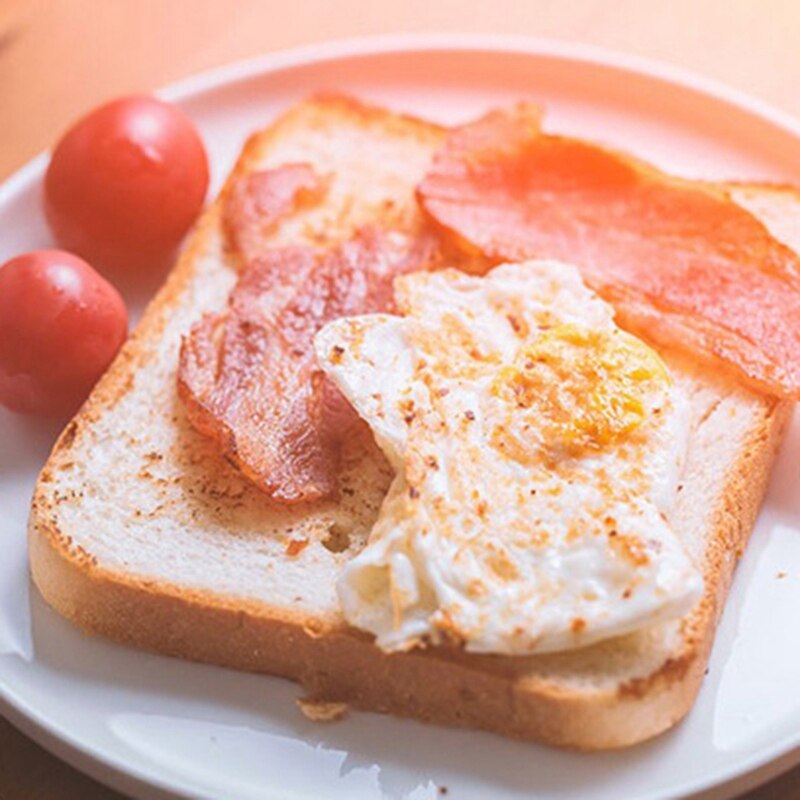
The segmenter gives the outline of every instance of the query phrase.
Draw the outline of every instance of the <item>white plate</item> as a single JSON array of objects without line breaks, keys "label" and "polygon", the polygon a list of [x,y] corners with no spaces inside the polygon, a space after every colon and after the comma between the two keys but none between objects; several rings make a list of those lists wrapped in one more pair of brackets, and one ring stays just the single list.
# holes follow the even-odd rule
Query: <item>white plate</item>
[{"label": "white plate", "polygon": [[[290,682],[156,657],[85,637],[46,608],[28,581],[24,531],[31,488],[57,428],[0,413],[0,711],[59,755],[115,787],[141,797],[308,798],[437,798],[445,786],[453,800],[523,798],[661,798],[714,789],[710,796],[729,796],[800,759],[800,634],[796,622],[800,599],[800,420],[796,419],[778,464],[751,545],[738,570],[701,696],[686,721],[659,739],[624,752],[589,755],[561,752],[481,733],[449,730],[370,714],[353,714],[347,721],[327,726],[307,722],[294,707],[297,690]],[[199,77],[163,93],[179,102],[200,126],[212,158],[214,183],[218,186],[247,134],[270,120],[282,107],[313,90],[331,87],[447,122],[465,119],[495,105],[527,97],[542,103],[547,110],[546,127],[616,144],[681,174],[720,178],[800,180],[800,125],[754,102],[680,72],[582,48],[498,37],[409,37],[317,47],[269,57]],[[0,261],[19,251],[51,244],[37,203],[44,158],[38,158],[0,188]]]}]

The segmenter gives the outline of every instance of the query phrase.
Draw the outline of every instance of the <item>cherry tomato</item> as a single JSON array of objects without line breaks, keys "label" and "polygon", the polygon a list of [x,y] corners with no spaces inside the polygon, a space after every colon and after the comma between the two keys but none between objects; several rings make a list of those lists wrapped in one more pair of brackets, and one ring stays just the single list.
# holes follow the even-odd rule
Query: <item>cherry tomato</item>
[{"label": "cherry tomato", "polygon": [[108,366],[126,337],[127,313],[123,300],[115,288],[83,260],[66,252],[55,250],[40,250],[17,256],[0,267],[0,402],[15,411],[48,413],[74,410],[85,398],[91,388]]},{"label": "cherry tomato", "polygon": [[63,137],[55,149],[45,177],[45,212],[53,234],[61,246],[86,258],[101,269],[145,269],[168,258],[201,209],[208,185],[208,165],[204,146],[193,124],[174,106],[152,97],[134,96],[113,101],[98,108],[77,122]]}]

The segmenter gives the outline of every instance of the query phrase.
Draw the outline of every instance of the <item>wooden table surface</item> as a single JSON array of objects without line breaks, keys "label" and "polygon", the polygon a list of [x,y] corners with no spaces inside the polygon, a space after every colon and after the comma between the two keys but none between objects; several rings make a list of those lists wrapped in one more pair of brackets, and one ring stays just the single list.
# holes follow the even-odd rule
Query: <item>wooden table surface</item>
[{"label": "wooden table surface", "polygon": [[[525,34],[591,43],[674,63],[728,83],[800,117],[800,0],[517,0],[316,0],[8,0],[0,0],[0,180],[51,143],[76,115],[108,97],[153,88],[208,67],[294,45],[359,35],[421,31],[462,31]],[[46,753],[0,718],[0,800],[112,800],[121,796],[100,786]],[[794,800],[800,797],[800,768],[745,796],[750,800]]]}]

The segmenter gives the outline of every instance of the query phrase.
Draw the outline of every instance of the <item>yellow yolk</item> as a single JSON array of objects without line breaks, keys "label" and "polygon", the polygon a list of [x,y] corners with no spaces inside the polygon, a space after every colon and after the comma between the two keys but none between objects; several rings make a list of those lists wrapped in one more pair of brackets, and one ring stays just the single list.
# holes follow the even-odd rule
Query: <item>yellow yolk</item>
[{"label": "yellow yolk", "polygon": [[574,324],[563,324],[544,332],[529,346],[522,349],[514,364],[501,370],[492,387],[494,393],[509,400],[515,412],[535,420],[540,435],[550,449],[576,455],[588,450],[597,450],[619,442],[642,425],[647,416],[647,399],[659,383],[668,385],[670,378],[665,366],[657,354],[638,339],[620,330],[593,330]]}]

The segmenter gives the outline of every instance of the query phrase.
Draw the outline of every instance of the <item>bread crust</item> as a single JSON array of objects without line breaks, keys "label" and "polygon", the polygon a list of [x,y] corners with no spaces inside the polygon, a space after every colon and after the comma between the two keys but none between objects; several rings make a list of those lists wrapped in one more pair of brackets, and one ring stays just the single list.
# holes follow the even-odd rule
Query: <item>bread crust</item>
[{"label": "bread crust", "polygon": [[[149,359],[169,310],[192,278],[196,262],[220,226],[220,208],[233,179],[250,169],[272,132],[252,136],[219,198],[203,215],[186,250],[107,374],[58,440],[36,486],[29,523],[30,566],[34,582],[49,605],[86,631],[129,645],[172,656],[287,677],[300,683],[309,697],[447,725],[480,728],[515,737],[580,749],[602,749],[626,746],[663,732],[688,713],[699,689],[736,562],[744,548],[764,494],[776,450],[792,407],[769,397],[759,401],[756,419],[739,457],[724,478],[724,491],[712,513],[712,530],[701,567],[705,578],[705,597],[682,623],[681,644],[651,673],[608,688],[576,688],[534,671],[525,671],[513,657],[469,655],[458,649],[439,647],[389,655],[376,648],[368,635],[344,625],[339,618],[324,619],[257,602],[236,599],[155,580],[143,580],[99,565],[96,558],[71,542],[70,531],[61,529],[49,485],[56,480],[52,464],[66,455],[80,430],[110,408],[130,389],[132,371]],[[420,125],[420,134],[437,141],[441,129],[406,117],[404,124]],[[336,99],[355,114],[369,114],[369,109],[347,99]]]}]

